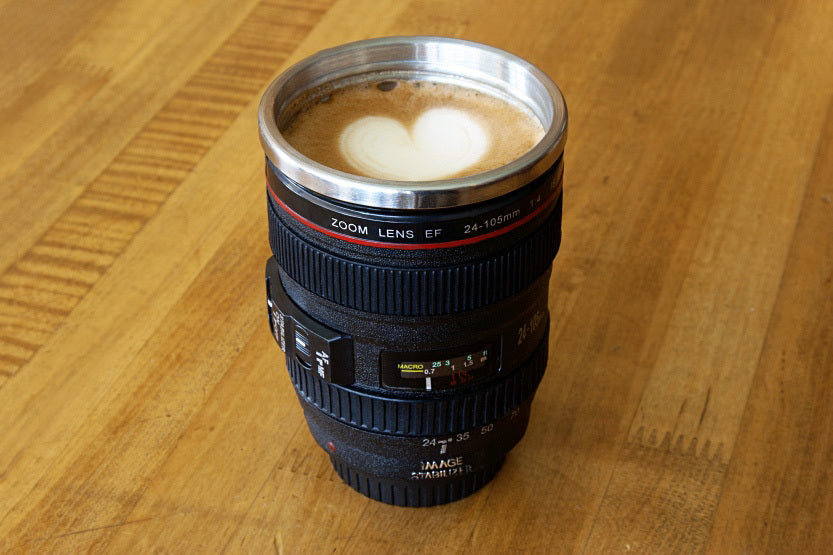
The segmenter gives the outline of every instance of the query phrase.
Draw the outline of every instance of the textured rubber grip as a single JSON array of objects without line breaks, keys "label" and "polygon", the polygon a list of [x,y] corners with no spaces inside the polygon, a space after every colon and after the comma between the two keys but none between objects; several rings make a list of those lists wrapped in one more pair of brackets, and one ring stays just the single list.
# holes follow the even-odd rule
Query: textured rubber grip
[{"label": "textured rubber grip", "polygon": [[413,436],[430,436],[461,432],[492,422],[508,414],[527,400],[532,398],[545,372],[548,350],[548,328],[542,340],[527,360],[518,367],[497,381],[478,388],[435,399],[408,399],[386,398],[360,392],[327,382],[295,361],[288,359],[288,367],[291,380],[301,398],[329,416],[349,425],[375,432]]},{"label": "textured rubber grip", "polygon": [[505,299],[527,287],[550,266],[560,246],[561,234],[561,199],[544,223],[523,239],[509,248],[478,260],[448,267],[412,269],[377,266],[348,260],[323,250],[301,238],[281,221],[276,212],[282,209],[269,199],[269,235],[272,251],[279,265],[292,279],[311,292],[338,304],[366,312],[390,315],[415,316],[441,315],[476,309]]},{"label": "textured rubber grip", "polygon": [[440,483],[406,482],[375,477],[350,466],[336,458],[331,457],[333,468],[343,481],[360,493],[372,499],[393,505],[413,507],[424,507],[450,503],[470,495],[488,483],[496,474],[502,466],[503,458],[470,474],[461,476],[454,480],[445,481]]}]

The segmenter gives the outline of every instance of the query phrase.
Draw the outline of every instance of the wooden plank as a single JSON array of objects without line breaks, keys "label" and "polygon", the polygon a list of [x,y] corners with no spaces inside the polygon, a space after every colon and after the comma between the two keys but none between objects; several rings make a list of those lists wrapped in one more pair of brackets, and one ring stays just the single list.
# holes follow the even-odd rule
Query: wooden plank
[{"label": "wooden plank", "polygon": [[[825,80],[819,88],[806,88],[803,84],[815,72],[815,64],[794,53],[795,45],[809,35],[822,39],[828,25],[812,11],[792,10],[772,16],[769,27],[760,30],[767,48],[748,52],[757,63],[744,64],[738,56],[736,78],[746,77],[749,96],[727,96],[737,104],[737,120],[723,118],[734,134],[730,143],[720,143],[719,135],[709,144],[726,157],[720,175],[712,184],[691,182],[700,188],[713,187],[712,205],[702,212],[691,212],[689,226],[697,229],[669,260],[683,260],[685,280],[672,289],[667,316],[654,324],[655,336],[650,342],[660,347],[644,363],[654,366],[630,425],[629,443],[622,450],[586,547],[591,551],[618,549],[627,544],[638,549],[651,545],[669,549],[702,550],[708,537],[723,484],[722,475],[732,454],[743,407],[736,397],[744,398],[754,376],[805,185],[802,175],[809,175],[833,80]],[[742,10],[723,18],[726,39],[735,42]],[[634,462],[633,443],[657,455],[654,460]],[[668,525],[666,503],[674,503],[677,522]],[[698,487],[680,487],[692,478],[703,479]],[[712,41],[717,53],[725,51],[726,46]],[[738,85],[725,79],[726,93]],[[720,94],[721,86],[702,80]],[[635,469],[642,473],[641,480],[633,480]],[[692,452],[692,456],[680,458],[679,451]],[[659,238],[658,234],[647,234],[650,242]],[[786,144],[776,137],[791,137]],[[662,461],[661,452],[672,460]]]},{"label": "wooden plank", "polygon": [[[467,552],[749,551],[823,552],[833,538],[833,500],[830,493],[833,313],[830,297],[833,115],[833,12],[823,3],[589,1],[543,2],[296,0],[148,4],[144,1],[59,6],[41,30],[32,28],[42,4],[0,0],[0,10],[18,10],[0,26],[13,31],[22,63],[4,74],[0,148],[21,155],[0,161],[0,526],[0,551]],[[260,148],[254,123],[260,90],[280,68],[322,48],[374,35],[438,33],[482,41],[517,52],[550,73],[566,93],[572,121],[566,157],[564,239],[550,285],[552,322],[550,366],[535,401],[529,431],[490,485],[463,501],[422,511],[392,507],[363,498],[341,482],[312,438],[263,315],[262,265],[268,256]],[[57,20],[76,27],[53,31]]]},{"label": "wooden plank", "polygon": [[[0,147],[8,156],[3,156],[0,193],[0,241],[6,247],[0,250],[0,270],[4,271],[36,242],[125,146],[128,142],[219,46],[256,0],[242,0],[238,3],[214,2],[208,4],[137,2],[125,8],[111,7],[98,17],[91,13],[82,15],[83,22],[91,26],[68,43],[45,40],[32,47],[36,51],[48,44],[55,51],[31,70],[36,75],[19,80],[27,86],[8,97],[9,105],[0,104],[4,116],[0,123]],[[41,10],[36,3],[20,3],[35,14],[46,32],[54,25],[86,29],[84,25],[62,16],[62,10]],[[15,35],[3,37],[7,41],[38,41],[40,35],[33,33],[31,37]],[[3,19],[16,20],[13,12]]]},{"label": "wooden plank", "polygon": [[[125,247],[188,175],[216,140],[254,97],[272,74],[274,69],[289,53],[265,24],[264,19],[284,6],[260,4],[217,51],[134,137],[84,190],[45,233],[6,270],[16,277],[13,281],[0,274],[0,313],[4,319],[3,332],[0,336],[0,354],[6,355],[4,373],[12,377],[29,360],[111,265],[115,255]],[[95,229],[82,229],[82,237],[65,235],[61,230],[72,223],[95,220]],[[50,281],[45,283],[37,276],[25,272],[47,256]],[[78,290],[78,279],[65,287],[63,278],[71,278],[74,270],[84,270],[87,290]],[[34,334],[30,332],[32,321],[53,321],[52,329]],[[34,296],[29,293],[36,286],[48,289],[45,295]],[[234,81],[234,88],[225,85],[231,75]],[[63,303],[52,302],[56,295],[62,296]],[[257,65],[247,62],[258,57]],[[27,298],[22,304],[17,298]],[[50,320],[49,315],[60,316]]]},{"label": "wooden plank", "polygon": [[833,370],[833,197],[833,97],[828,107],[822,138],[815,156],[815,164],[810,178],[766,339],[745,409],[709,544],[711,552],[789,552],[799,546],[808,554],[829,551],[833,535]]},{"label": "wooden plank", "polygon": [[[236,130],[224,145],[213,144],[214,162],[197,167],[187,178],[187,186],[175,190],[139,240],[121,241],[118,233],[99,233],[103,237],[115,240],[123,252],[106,274],[90,276],[98,280],[71,313],[69,319],[53,333],[46,348],[37,353],[29,364],[36,370],[28,376],[18,375],[0,390],[0,418],[14,433],[0,435],[0,467],[13,475],[31,469],[14,481],[0,479],[0,537],[12,526],[49,491],[63,466],[58,465],[46,480],[41,478],[57,456],[67,465],[86,452],[86,443],[72,435],[83,431],[88,442],[107,420],[94,425],[84,420],[103,409],[96,404],[117,395],[134,380],[139,380],[150,367],[137,367],[138,376],[124,370],[194,278],[239,221],[260,223],[253,263],[261,270],[268,248],[262,240],[266,233],[264,220],[253,215],[262,213],[263,186],[250,187],[263,178],[258,156],[243,173],[238,166],[228,164],[228,159],[245,159],[260,148],[251,127],[258,99],[256,90],[246,104],[246,115],[236,123]],[[316,7],[306,4],[298,8],[311,18],[296,17],[297,25],[287,28],[300,41],[317,18],[315,10],[326,10],[326,3]],[[263,3],[256,16],[263,18],[265,7],[271,19],[257,23],[271,30],[269,22],[290,13],[288,4]],[[83,215],[68,221],[66,226],[89,225],[97,220]],[[262,318],[261,301],[247,306],[250,315]],[[271,43],[279,53],[281,41],[291,41],[291,34],[284,34]],[[249,290],[261,298],[261,279]],[[36,419],[30,407],[39,406]],[[105,226],[91,225],[99,231]],[[214,283],[207,296],[218,286]]]}]

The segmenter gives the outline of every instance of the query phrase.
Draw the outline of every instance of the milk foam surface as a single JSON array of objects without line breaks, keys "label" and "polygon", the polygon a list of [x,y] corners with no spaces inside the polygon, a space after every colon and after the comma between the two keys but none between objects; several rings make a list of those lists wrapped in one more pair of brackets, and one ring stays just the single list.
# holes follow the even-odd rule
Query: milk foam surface
[{"label": "milk foam surface", "polygon": [[320,95],[294,117],[281,131],[292,146],[310,158],[335,169],[363,176],[402,181],[430,181],[475,174],[504,165],[521,156],[533,147],[544,134],[543,128],[536,118],[513,104],[485,93],[455,85],[403,80],[355,84]]},{"label": "milk foam surface", "polygon": [[339,147],[347,162],[363,174],[403,181],[434,180],[463,171],[483,159],[490,144],[490,134],[469,114],[456,108],[432,108],[418,116],[409,130],[398,120],[385,116],[365,116],[348,125],[340,135]]}]

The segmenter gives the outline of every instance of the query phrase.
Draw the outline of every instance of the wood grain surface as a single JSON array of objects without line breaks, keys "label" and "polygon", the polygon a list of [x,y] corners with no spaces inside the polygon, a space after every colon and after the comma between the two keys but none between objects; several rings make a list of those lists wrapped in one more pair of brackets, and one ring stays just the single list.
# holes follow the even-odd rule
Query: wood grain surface
[{"label": "wood grain surface", "polygon": [[[0,536],[0,552],[506,552],[606,552],[823,553],[833,544],[833,3],[818,1],[586,1],[245,0],[235,1],[0,0]],[[530,429],[492,483],[466,500],[431,509],[396,508],[366,499],[342,484],[309,433],[264,315],[263,266],[269,254],[256,107],[264,86],[287,65],[327,46],[391,34],[439,34],[486,42],[525,57],[546,71],[563,89],[571,114],[566,155],[564,239],[550,283],[550,363],[533,407]]]}]

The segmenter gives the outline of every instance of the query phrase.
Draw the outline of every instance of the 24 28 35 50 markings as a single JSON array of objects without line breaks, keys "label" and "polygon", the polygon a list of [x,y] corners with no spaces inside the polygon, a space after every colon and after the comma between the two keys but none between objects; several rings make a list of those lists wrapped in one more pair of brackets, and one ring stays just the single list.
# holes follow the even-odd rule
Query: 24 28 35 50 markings
[{"label": "24 28 35 50 markings", "polygon": [[517,218],[521,213],[521,209],[514,209],[512,211],[492,217],[483,221],[470,224],[465,224],[464,229],[464,234],[468,234],[473,232],[477,232],[486,229],[492,229],[496,227],[507,223]]}]

